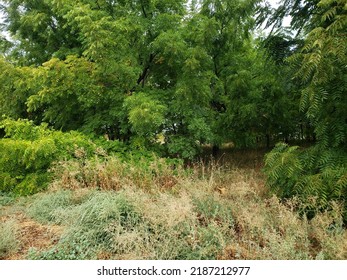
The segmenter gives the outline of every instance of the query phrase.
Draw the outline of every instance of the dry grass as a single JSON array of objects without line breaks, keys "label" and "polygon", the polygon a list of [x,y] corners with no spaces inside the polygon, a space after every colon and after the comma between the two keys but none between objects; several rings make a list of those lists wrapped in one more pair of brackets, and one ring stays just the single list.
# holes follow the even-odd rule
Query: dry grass
[{"label": "dry grass", "polygon": [[[143,169],[135,167],[130,171],[129,166],[113,158],[102,162],[97,160],[77,166],[75,161],[61,164],[60,174],[50,191],[35,196],[20,209],[29,220],[29,224],[20,226],[17,235],[24,232],[30,236],[29,231],[41,237],[41,242],[29,244],[33,249],[23,257],[38,259],[285,259],[347,259],[347,232],[342,226],[341,207],[334,205],[332,211],[318,214],[314,219],[308,220],[297,213],[298,203],[295,199],[283,203],[276,197],[269,194],[264,186],[264,181],[259,169],[248,166],[230,168],[213,162],[195,164],[189,172],[182,173],[160,162],[152,163],[149,168]],[[24,251],[19,250],[18,258],[22,258]],[[27,247],[25,241],[21,240],[22,246]]]},{"label": "dry grass", "polygon": [[18,233],[18,227],[15,221],[13,220],[4,220],[2,219],[0,226],[0,260],[6,258],[10,255],[18,251],[19,243],[16,237]]},{"label": "dry grass", "polygon": [[163,191],[173,189],[177,184],[181,174],[186,173],[181,165],[170,164],[164,159],[158,158],[154,161],[150,161],[146,159],[126,162],[114,157],[109,157],[101,159],[97,157],[93,159],[84,161],[76,160],[65,161],[57,163],[53,169],[56,174],[57,180],[52,184],[58,189],[62,188],[69,189],[79,189],[84,188],[104,190],[119,190],[127,186],[135,186],[150,191],[154,189]]},{"label": "dry grass", "polygon": [[58,241],[63,230],[60,226],[54,225],[46,226],[41,224],[36,221],[29,218],[22,213],[17,213],[7,216],[2,216],[0,230],[1,257],[0,258],[12,260],[25,259],[30,249],[35,248],[42,250],[46,250],[47,248],[51,247]]}]

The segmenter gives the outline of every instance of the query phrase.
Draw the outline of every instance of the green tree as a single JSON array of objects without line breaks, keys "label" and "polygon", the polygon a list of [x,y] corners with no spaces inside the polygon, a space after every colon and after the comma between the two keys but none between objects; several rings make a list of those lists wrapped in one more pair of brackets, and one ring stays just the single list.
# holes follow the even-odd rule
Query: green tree
[{"label": "green tree", "polygon": [[301,51],[291,57],[292,64],[298,65],[297,78],[301,80],[303,87],[301,95],[301,108],[305,113],[307,118],[314,128],[317,141],[313,147],[302,151],[296,147],[279,146],[267,156],[266,162],[269,185],[274,188],[280,188],[285,197],[298,195],[308,202],[308,197],[317,196],[319,207],[323,209],[328,207],[331,200],[337,200],[343,202],[347,214],[347,152],[346,147],[347,125],[346,71],[345,69],[347,61],[345,31],[347,27],[347,7],[345,1],[338,1],[322,0],[315,7],[316,13],[312,15],[311,20],[316,26],[308,33],[304,46]]},{"label": "green tree", "polygon": [[257,23],[261,24],[265,22],[265,28],[271,28],[271,33],[275,32],[282,27],[282,24],[285,17],[290,17],[291,21],[290,25],[292,30],[296,32],[296,37],[307,34],[309,32],[315,27],[315,24],[313,18],[316,13],[319,13],[317,4],[321,1],[319,0],[283,0],[279,2],[278,8],[272,8],[268,1],[263,1],[266,3],[258,11]]},{"label": "green tree", "polygon": [[[297,101],[296,95],[290,96],[292,83],[286,83],[289,71],[277,64],[283,57],[272,58],[275,62],[267,61],[251,34],[255,21],[253,16],[260,1],[231,1],[213,0],[192,1],[187,9],[187,1],[144,1],[62,1],[56,0],[28,1],[4,1],[3,9],[7,16],[7,28],[16,40],[8,58],[3,64],[4,73],[13,73],[8,77],[3,73],[4,84],[1,93],[3,100],[17,100],[20,107],[13,112],[14,106],[4,106],[2,112],[13,117],[28,117],[38,123],[45,121],[55,128],[65,130],[77,129],[87,133],[108,134],[109,138],[130,141],[141,138],[149,145],[159,135],[165,135],[164,147],[169,154],[192,158],[198,153],[203,143],[218,145],[226,141],[232,141],[240,146],[255,145],[257,140],[295,137],[299,122],[294,108]],[[12,79],[17,80],[21,87],[5,86]]]},{"label": "green tree", "polygon": [[28,87],[26,80],[31,75],[31,69],[27,67],[18,68],[11,64],[3,58],[0,57],[0,82],[1,86],[0,97],[1,100],[0,105],[0,117],[4,115],[14,118],[24,117],[28,117],[27,107],[25,103],[26,103],[27,99],[32,93]]},{"label": "green tree", "polygon": [[[190,12],[186,7],[186,1],[167,0],[163,1],[148,0],[136,1],[62,1],[58,0],[28,1],[4,1],[3,11],[7,14],[7,29],[16,39],[8,60],[12,63],[5,63],[6,71],[28,71],[28,75],[17,79],[24,83],[23,89],[6,88],[1,93],[4,99],[14,95],[21,100],[21,109],[15,114],[7,114],[16,117],[29,117],[38,122],[45,121],[55,128],[66,130],[76,129],[89,133],[108,134],[111,139],[117,138],[128,141],[134,138],[155,138],[157,133],[165,136],[165,146],[168,153],[191,158],[198,153],[202,143],[220,143],[230,137],[229,133],[221,134],[220,119],[232,97],[233,88],[226,86],[246,64],[238,62],[251,46],[243,41],[249,41],[250,30],[253,23],[252,14],[258,1],[207,1],[192,2]],[[31,65],[28,68],[12,65]],[[139,120],[148,125],[141,126]]]},{"label": "green tree", "polygon": [[48,60],[53,56],[63,58],[68,54],[78,54],[80,51],[80,44],[77,40],[76,33],[66,25],[66,21],[54,8],[54,1],[50,0],[44,1],[33,1],[29,0],[21,1],[17,1],[3,0],[0,9],[6,15],[5,20],[5,30],[9,32],[14,40],[14,45],[11,49],[11,58],[17,63],[24,65],[39,65]]}]

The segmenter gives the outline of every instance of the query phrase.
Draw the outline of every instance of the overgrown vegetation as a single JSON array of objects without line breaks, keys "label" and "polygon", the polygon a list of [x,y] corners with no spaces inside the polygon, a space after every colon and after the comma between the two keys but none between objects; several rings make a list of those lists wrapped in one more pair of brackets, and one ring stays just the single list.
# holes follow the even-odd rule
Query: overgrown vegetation
[{"label": "overgrown vegetation", "polygon": [[49,169],[53,161],[60,159],[72,159],[78,151],[85,153],[85,156],[90,156],[97,151],[96,145],[90,141],[87,137],[79,133],[75,132],[64,133],[48,129],[46,125],[35,126],[31,121],[15,121],[7,119],[1,122],[0,127],[5,133],[4,138],[0,139],[0,148],[2,155],[0,159],[0,191],[20,195],[25,195],[32,194],[45,189],[49,181]]},{"label": "overgrown vegetation", "polygon": [[278,144],[266,158],[266,173],[268,177],[267,183],[279,196],[285,199],[295,196],[299,197],[303,202],[304,207],[300,210],[309,212],[312,217],[317,211],[329,209],[332,202],[338,201],[344,205],[344,218],[347,222],[347,207],[345,199],[347,192],[347,169],[346,165],[347,159],[347,155],[338,150],[330,149],[323,151],[317,146],[305,150],[301,149],[297,146],[289,146],[285,144]]},{"label": "overgrown vegetation", "polygon": [[[284,0],[277,9],[272,9],[265,0],[196,0],[101,1],[81,0],[12,1],[4,0],[0,4],[5,21],[0,27],[7,35],[0,38],[0,206],[5,214],[0,214],[0,258],[20,257],[39,259],[151,258],[170,259],[225,259],[232,258],[319,259],[346,258],[347,190],[347,140],[346,50],[347,8],[345,0]],[[25,231],[35,230],[47,237],[39,247],[20,234]],[[214,162],[223,146],[228,146],[231,153]],[[282,28],[281,23],[288,14],[292,20],[290,28]],[[262,24],[271,29],[269,35],[257,31]],[[203,151],[209,148],[213,157],[207,161]],[[251,158],[249,148],[262,156]],[[30,242],[32,249],[24,251]],[[21,202],[29,208],[18,207]]]},{"label": "overgrown vegetation", "polygon": [[[310,21],[313,27],[309,29],[303,49],[290,57],[290,61],[297,67],[298,71],[295,77],[303,83],[300,106],[307,118],[313,126],[315,135],[317,141],[314,146],[308,149],[302,150],[295,146],[291,147],[281,144],[276,147],[267,157],[266,161],[269,186],[273,189],[278,189],[281,196],[285,198],[296,195],[301,198],[309,211],[315,211],[329,208],[332,201],[338,201],[344,205],[344,218],[347,222],[347,151],[346,147],[347,127],[346,114],[347,116],[346,81],[347,74],[344,69],[347,62],[347,57],[346,53],[347,43],[345,32],[347,25],[347,7],[345,1],[316,1],[317,3],[312,4],[316,12],[312,13]],[[317,199],[319,203],[311,204],[312,197]],[[302,20],[298,14],[295,20]]]},{"label": "overgrown vegetation", "polygon": [[[295,209],[301,205],[299,200],[288,200],[284,205],[277,197],[268,195],[264,190],[263,180],[258,173],[251,173],[249,169],[222,170],[216,166],[207,168],[195,165],[195,173],[176,176],[176,187],[162,191],[157,185],[156,178],[153,178],[151,191],[141,185],[141,181],[134,181],[131,185],[123,184],[117,191],[97,186],[86,188],[83,182],[77,182],[72,190],[66,183],[66,178],[57,177],[54,185],[48,192],[36,194],[29,199],[13,202],[4,211],[11,224],[17,228],[17,236],[21,236],[21,215],[37,223],[37,227],[59,227],[59,234],[54,235],[54,240],[44,247],[28,246],[24,248],[18,258],[33,259],[345,259],[347,250],[346,233],[342,225],[341,207],[337,204],[333,205],[332,211],[319,213],[311,220],[301,216]],[[11,258],[12,251],[6,251],[4,258]],[[24,242],[28,235],[16,240]]]}]

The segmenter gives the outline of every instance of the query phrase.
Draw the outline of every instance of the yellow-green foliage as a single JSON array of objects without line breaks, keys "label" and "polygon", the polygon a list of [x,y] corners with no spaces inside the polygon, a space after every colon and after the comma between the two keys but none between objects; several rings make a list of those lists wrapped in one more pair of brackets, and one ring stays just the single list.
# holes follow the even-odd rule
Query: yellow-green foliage
[{"label": "yellow-green foliage", "polygon": [[59,159],[66,159],[73,158],[78,150],[88,156],[90,156],[96,150],[96,146],[85,136],[79,133],[75,132],[64,133],[48,129],[46,125],[35,126],[32,121],[22,120],[15,121],[7,119],[0,123],[0,128],[4,129],[6,138],[0,139],[0,150],[1,154],[0,161],[0,192],[12,192],[18,195],[26,195],[34,193],[45,188],[48,182],[49,178],[48,170],[52,162]]},{"label": "yellow-green foliage", "polygon": [[140,92],[133,96],[129,96],[126,100],[124,106],[128,111],[128,115],[129,121],[135,133],[142,136],[155,134],[159,129],[161,125],[165,122],[164,111],[165,113],[166,107],[162,103]]}]

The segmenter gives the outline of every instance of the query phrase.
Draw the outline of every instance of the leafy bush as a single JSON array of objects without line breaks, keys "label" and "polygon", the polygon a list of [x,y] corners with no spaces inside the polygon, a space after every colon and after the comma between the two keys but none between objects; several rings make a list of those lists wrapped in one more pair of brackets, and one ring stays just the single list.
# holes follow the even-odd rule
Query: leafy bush
[{"label": "leafy bush", "polygon": [[[330,207],[332,201],[338,201],[344,203],[345,207],[345,220],[347,221],[347,159],[347,154],[341,150],[331,149],[321,150],[318,145],[307,149],[300,149],[296,146],[290,147],[286,144],[280,143],[266,156],[265,165],[265,172],[267,176],[267,183],[269,187],[283,198],[287,198],[297,196],[302,200],[305,209],[301,209],[309,212],[311,217],[317,211],[327,209]],[[311,199],[316,197],[316,201]]]},{"label": "leafy bush", "polygon": [[346,146],[347,132],[346,111],[347,107],[346,88],[347,83],[345,67],[347,60],[346,50],[347,46],[344,36],[347,26],[346,1],[341,0],[337,1],[330,0],[326,1],[317,1],[317,12],[313,12],[310,22],[313,28],[306,36],[304,47],[289,59],[297,67],[295,76],[304,86],[301,95],[301,111],[305,113],[307,119],[314,129],[315,137],[317,141],[313,147],[302,151],[297,147],[289,147],[284,144],[280,144],[266,157],[266,172],[268,176],[268,185],[272,188],[278,190],[282,197],[288,197],[296,195],[304,202],[304,210],[308,210],[312,217],[317,211],[331,208],[331,202],[335,200],[344,205],[344,219],[347,224],[347,151]]},{"label": "leafy bush", "polygon": [[0,122],[0,128],[5,131],[5,138],[0,139],[0,150],[2,155],[0,159],[0,191],[7,193],[12,192],[18,195],[28,195],[38,192],[46,187],[50,177],[48,170],[53,161],[60,159],[70,159],[79,156],[89,157],[97,151],[97,147],[85,136],[77,132],[71,132],[65,133],[48,129],[46,125],[35,126],[32,121],[22,120],[15,121],[7,119]]},{"label": "leafy bush", "polygon": [[[0,160],[0,192],[11,193],[18,195],[27,195],[35,193],[46,188],[52,176],[51,169],[52,163],[59,162],[54,171],[60,170],[58,173],[70,178],[66,183],[71,186],[73,180],[82,183],[86,186],[96,186],[108,189],[118,189],[118,182],[127,183],[131,181],[143,187],[149,187],[151,183],[166,185],[163,181],[167,181],[181,169],[181,160],[157,158],[156,154],[145,149],[128,151],[134,147],[128,147],[118,141],[107,141],[101,138],[93,139],[75,131],[65,132],[50,130],[45,123],[37,127],[32,121],[4,119],[0,124],[5,133],[5,137],[0,140],[0,150],[3,156]],[[101,171],[97,174],[95,170]],[[114,155],[108,157],[108,154]]]}]

